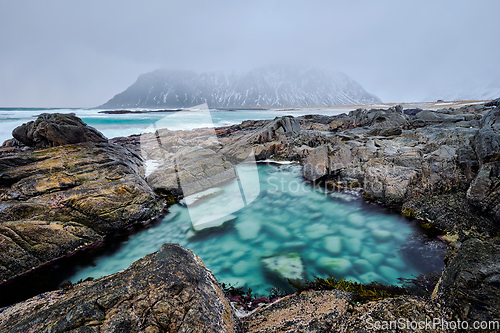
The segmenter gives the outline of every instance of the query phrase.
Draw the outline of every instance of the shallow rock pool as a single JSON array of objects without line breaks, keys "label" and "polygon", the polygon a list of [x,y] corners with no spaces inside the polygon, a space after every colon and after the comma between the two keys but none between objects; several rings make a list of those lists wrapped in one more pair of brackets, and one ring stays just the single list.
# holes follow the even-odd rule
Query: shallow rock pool
[{"label": "shallow rock pool", "polygon": [[[238,287],[250,287],[256,294],[267,295],[273,286],[292,291],[286,282],[287,278],[341,277],[363,283],[377,281],[386,284],[397,284],[399,276],[407,278],[441,269],[443,265],[444,243],[429,238],[412,222],[377,205],[366,202],[362,197],[335,192],[331,193],[305,182],[301,176],[301,167],[296,165],[260,164],[256,167],[240,165],[238,171],[241,181],[234,181],[221,187],[198,200],[188,200],[188,206],[174,205],[160,222],[131,236],[112,251],[95,258],[91,266],[80,267],[70,280],[74,282],[89,277],[97,278],[127,268],[133,261],[158,250],[163,243],[178,243],[196,253],[219,281]],[[258,172],[258,179],[244,176],[253,172]],[[209,216],[217,216],[216,222],[206,222]]]}]

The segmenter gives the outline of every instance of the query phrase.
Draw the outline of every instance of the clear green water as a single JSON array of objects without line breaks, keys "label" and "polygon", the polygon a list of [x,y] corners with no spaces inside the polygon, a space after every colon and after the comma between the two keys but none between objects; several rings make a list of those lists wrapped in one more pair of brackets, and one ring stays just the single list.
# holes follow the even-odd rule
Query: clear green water
[{"label": "clear green water", "polygon": [[[330,275],[367,283],[374,281],[392,284],[398,283],[397,277],[408,277],[440,269],[443,265],[444,245],[438,241],[429,239],[410,221],[379,206],[367,203],[359,197],[338,193],[327,193],[321,188],[314,188],[302,180],[300,166],[290,165],[258,164],[259,181],[253,184],[253,193],[259,193],[257,198],[245,207],[233,213],[234,219],[221,226],[197,232],[193,231],[191,217],[220,213],[224,210],[230,213],[233,207],[241,205],[237,183],[233,182],[223,186],[224,192],[197,205],[190,210],[180,205],[171,206],[169,213],[160,222],[133,235],[111,253],[106,253],[95,259],[92,266],[82,267],[69,279],[73,282],[91,276],[96,278],[116,272],[127,267],[134,261],[157,250],[165,243],[178,243],[195,252],[219,280],[240,287],[251,287],[256,294],[267,295],[272,287],[277,286],[287,290],[287,285],[276,270],[283,276],[312,278],[316,276],[326,277]],[[238,170],[241,177],[246,171],[244,167]]]}]

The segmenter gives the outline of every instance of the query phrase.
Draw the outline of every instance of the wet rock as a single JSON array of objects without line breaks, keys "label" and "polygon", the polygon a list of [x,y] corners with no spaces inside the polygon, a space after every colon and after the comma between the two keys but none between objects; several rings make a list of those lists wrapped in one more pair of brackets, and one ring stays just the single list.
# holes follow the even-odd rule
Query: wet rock
[{"label": "wet rock", "polygon": [[[0,280],[5,280],[34,267],[65,255],[99,240],[105,235],[155,217],[160,214],[164,204],[154,193],[142,177],[142,158],[133,150],[105,142],[85,142],[42,149],[23,149],[11,150],[1,147],[0,168],[0,214],[2,242],[2,251],[0,251]],[[58,117],[52,118],[47,115],[43,117],[44,126],[51,128],[59,126]],[[66,118],[75,122],[76,126],[81,123],[72,117]],[[54,127],[48,125],[54,119]],[[61,144],[62,140],[50,144]],[[42,140],[37,143],[49,144]]]},{"label": "wet rock", "polygon": [[37,120],[26,123],[14,129],[12,133],[13,137],[24,144],[29,146],[33,146],[38,148],[49,147],[86,142],[107,142],[107,139],[97,130],[87,125],[79,118],[71,114],[63,114],[55,113],[53,114],[43,114],[38,117]]},{"label": "wet rock", "polygon": [[410,216],[417,216],[426,217],[431,220],[434,225],[442,230],[455,228],[464,230],[468,230],[473,226],[481,230],[487,230],[493,227],[492,222],[484,215],[477,213],[477,209],[468,200],[465,192],[458,192],[456,193],[448,193],[444,194],[423,196],[417,199],[407,201],[402,206],[402,211]]},{"label": "wet rock", "polygon": [[2,309],[0,327],[1,332],[42,331],[51,330],[56,331],[79,330],[77,331],[136,332],[142,331],[149,332],[240,332],[238,321],[217,280],[196,255],[176,244],[164,244],[160,251],[149,255],[135,262],[127,269],[92,282],[86,282],[73,286],[70,290],[49,292],[9,307]]},{"label": "wet rock", "polygon": [[188,196],[183,199],[185,204],[185,205],[190,206],[196,205],[200,203],[202,201],[221,195],[225,191],[221,188],[210,188],[210,189]]},{"label": "wet rock", "polygon": [[473,320],[484,321],[498,319],[500,316],[500,246],[477,239],[469,239],[462,244],[454,257],[448,261],[437,288],[437,292],[435,296],[443,300],[456,311],[462,320]]}]

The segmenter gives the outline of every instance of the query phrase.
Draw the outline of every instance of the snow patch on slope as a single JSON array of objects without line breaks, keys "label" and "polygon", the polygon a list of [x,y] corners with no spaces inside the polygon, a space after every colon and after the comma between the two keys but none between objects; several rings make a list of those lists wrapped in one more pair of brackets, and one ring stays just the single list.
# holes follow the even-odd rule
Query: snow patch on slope
[{"label": "snow patch on slope", "polygon": [[381,102],[379,98],[365,91],[359,84],[344,73],[320,70],[316,68],[307,69],[285,66],[271,66],[240,73],[211,72],[199,74],[187,71],[158,70],[141,75],[135,83],[123,92],[116,96],[100,107],[107,108],[128,108],[139,107],[162,108],[183,108],[206,103],[211,107],[296,107],[371,104]]}]

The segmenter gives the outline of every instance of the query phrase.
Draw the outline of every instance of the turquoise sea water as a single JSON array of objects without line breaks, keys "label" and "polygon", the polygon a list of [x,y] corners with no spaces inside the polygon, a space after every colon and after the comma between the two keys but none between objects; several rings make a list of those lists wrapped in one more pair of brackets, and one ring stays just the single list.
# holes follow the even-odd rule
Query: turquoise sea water
[{"label": "turquoise sea water", "polygon": [[[83,121],[101,131],[106,137],[110,138],[135,134],[141,134],[147,127],[167,116],[169,124],[168,128],[172,130],[183,129],[191,129],[196,127],[223,126],[231,125],[240,123],[245,120],[273,119],[277,116],[290,115],[295,116],[312,113],[321,113],[322,111],[318,109],[286,110],[287,111],[267,110],[244,110],[232,111],[210,110],[211,119],[210,123],[201,123],[197,121],[200,115],[199,111],[166,112],[134,114],[120,114],[116,115],[98,113],[103,109],[56,109],[34,108],[0,108],[0,145],[6,140],[12,137],[11,133],[14,128],[29,121],[35,120],[38,115],[42,113],[51,113],[55,112],[64,113],[74,113],[82,119]],[[330,111],[326,113],[331,115],[340,113],[340,111]]]},{"label": "turquoise sea water", "polygon": [[[221,226],[194,232],[191,217],[201,214],[213,214],[239,205],[239,188],[235,181],[224,186],[222,194],[189,208],[179,205],[170,206],[170,212],[158,223],[131,236],[111,252],[100,255],[89,265],[79,268],[70,280],[74,282],[90,276],[96,278],[116,272],[127,267],[134,261],[157,250],[165,243],[178,243],[196,253],[219,280],[240,287],[249,287],[258,294],[267,295],[272,287],[288,288],[283,278],[306,278],[335,276],[365,283],[376,281],[391,284],[398,283],[397,277],[407,277],[440,269],[443,265],[444,245],[438,241],[429,239],[410,221],[379,206],[366,203],[361,197],[339,193],[329,193],[303,181],[299,165],[258,164],[259,181],[254,184],[253,191],[259,193],[256,199],[243,208],[231,213],[226,223]],[[247,172],[245,168],[238,170],[241,178]]]}]

